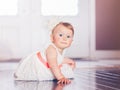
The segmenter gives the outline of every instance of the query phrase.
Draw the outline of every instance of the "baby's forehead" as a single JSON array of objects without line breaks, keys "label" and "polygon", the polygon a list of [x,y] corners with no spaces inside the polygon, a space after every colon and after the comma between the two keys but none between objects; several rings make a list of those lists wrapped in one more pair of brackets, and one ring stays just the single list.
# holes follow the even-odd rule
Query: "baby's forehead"
[{"label": "baby's forehead", "polygon": [[54,30],[53,32],[66,32],[71,33],[72,31],[72,30],[63,25],[58,25]]},{"label": "baby's forehead", "polygon": [[60,33],[67,34],[72,34],[72,30],[68,29],[69,30],[65,30],[61,29],[61,30],[56,31],[56,33]]}]

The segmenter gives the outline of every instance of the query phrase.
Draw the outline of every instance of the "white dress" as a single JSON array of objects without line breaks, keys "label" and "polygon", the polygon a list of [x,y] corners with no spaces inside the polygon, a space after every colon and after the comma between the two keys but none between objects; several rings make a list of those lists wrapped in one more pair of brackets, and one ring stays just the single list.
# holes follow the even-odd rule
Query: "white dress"
[{"label": "white dress", "polygon": [[[20,61],[19,65],[14,74],[15,80],[37,80],[41,81],[46,80],[52,80],[56,79],[50,69],[46,59],[45,52],[41,52],[39,51],[34,53],[33,53]],[[60,68],[63,75],[67,78],[73,78],[74,75],[73,72],[72,68],[67,64],[62,64],[62,66]],[[61,65],[62,62],[64,57],[58,52],[58,50],[55,45],[51,44],[52,45],[55,47],[58,55],[57,59],[58,65]]]}]

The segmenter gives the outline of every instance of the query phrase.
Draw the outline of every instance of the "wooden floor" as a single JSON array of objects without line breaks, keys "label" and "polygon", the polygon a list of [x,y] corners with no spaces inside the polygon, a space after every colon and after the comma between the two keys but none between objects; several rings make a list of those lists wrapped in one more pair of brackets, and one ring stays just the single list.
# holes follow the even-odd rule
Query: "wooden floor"
[{"label": "wooden floor", "polygon": [[[95,64],[87,62],[85,62],[77,61],[77,66],[74,72],[75,72],[75,77],[73,81],[72,79],[72,83],[68,85],[62,86],[57,85],[56,82],[50,81],[37,82],[37,81],[30,82],[22,81],[14,81],[13,77],[13,73],[15,69],[18,64],[17,61],[15,64],[14,62],[10,63],[9,62],[5,63],[0,63],[0,90],[120,90],[120,71],[119,64],[111,66],[110,64],[106,65],[100,66],[100,63],[97,67],[97,63]],[[80,67],[78,66],[81,65]]]}]

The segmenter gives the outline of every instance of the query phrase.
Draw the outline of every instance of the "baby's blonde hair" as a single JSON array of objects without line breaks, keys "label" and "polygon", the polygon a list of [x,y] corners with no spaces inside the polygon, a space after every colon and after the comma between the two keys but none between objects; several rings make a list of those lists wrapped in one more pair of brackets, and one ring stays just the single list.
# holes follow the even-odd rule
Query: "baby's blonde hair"
[{"label": "baby's blonde hair", "polygon": [[71,30],[74,36],[74,29],[72,25],[70,23],[66,22],[61,22],[57,24],[52,30],[52,35],[57,26],[62,25]]}]

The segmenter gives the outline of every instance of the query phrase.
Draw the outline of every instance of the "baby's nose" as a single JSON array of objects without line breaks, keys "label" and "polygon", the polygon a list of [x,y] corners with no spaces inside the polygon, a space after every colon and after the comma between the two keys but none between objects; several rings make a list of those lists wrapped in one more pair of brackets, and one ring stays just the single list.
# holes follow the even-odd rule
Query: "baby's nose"
[{"label": "baby's nose", "polygon": [[64,35],[63,40],[67,40],[67,37],[65,36]]}]

